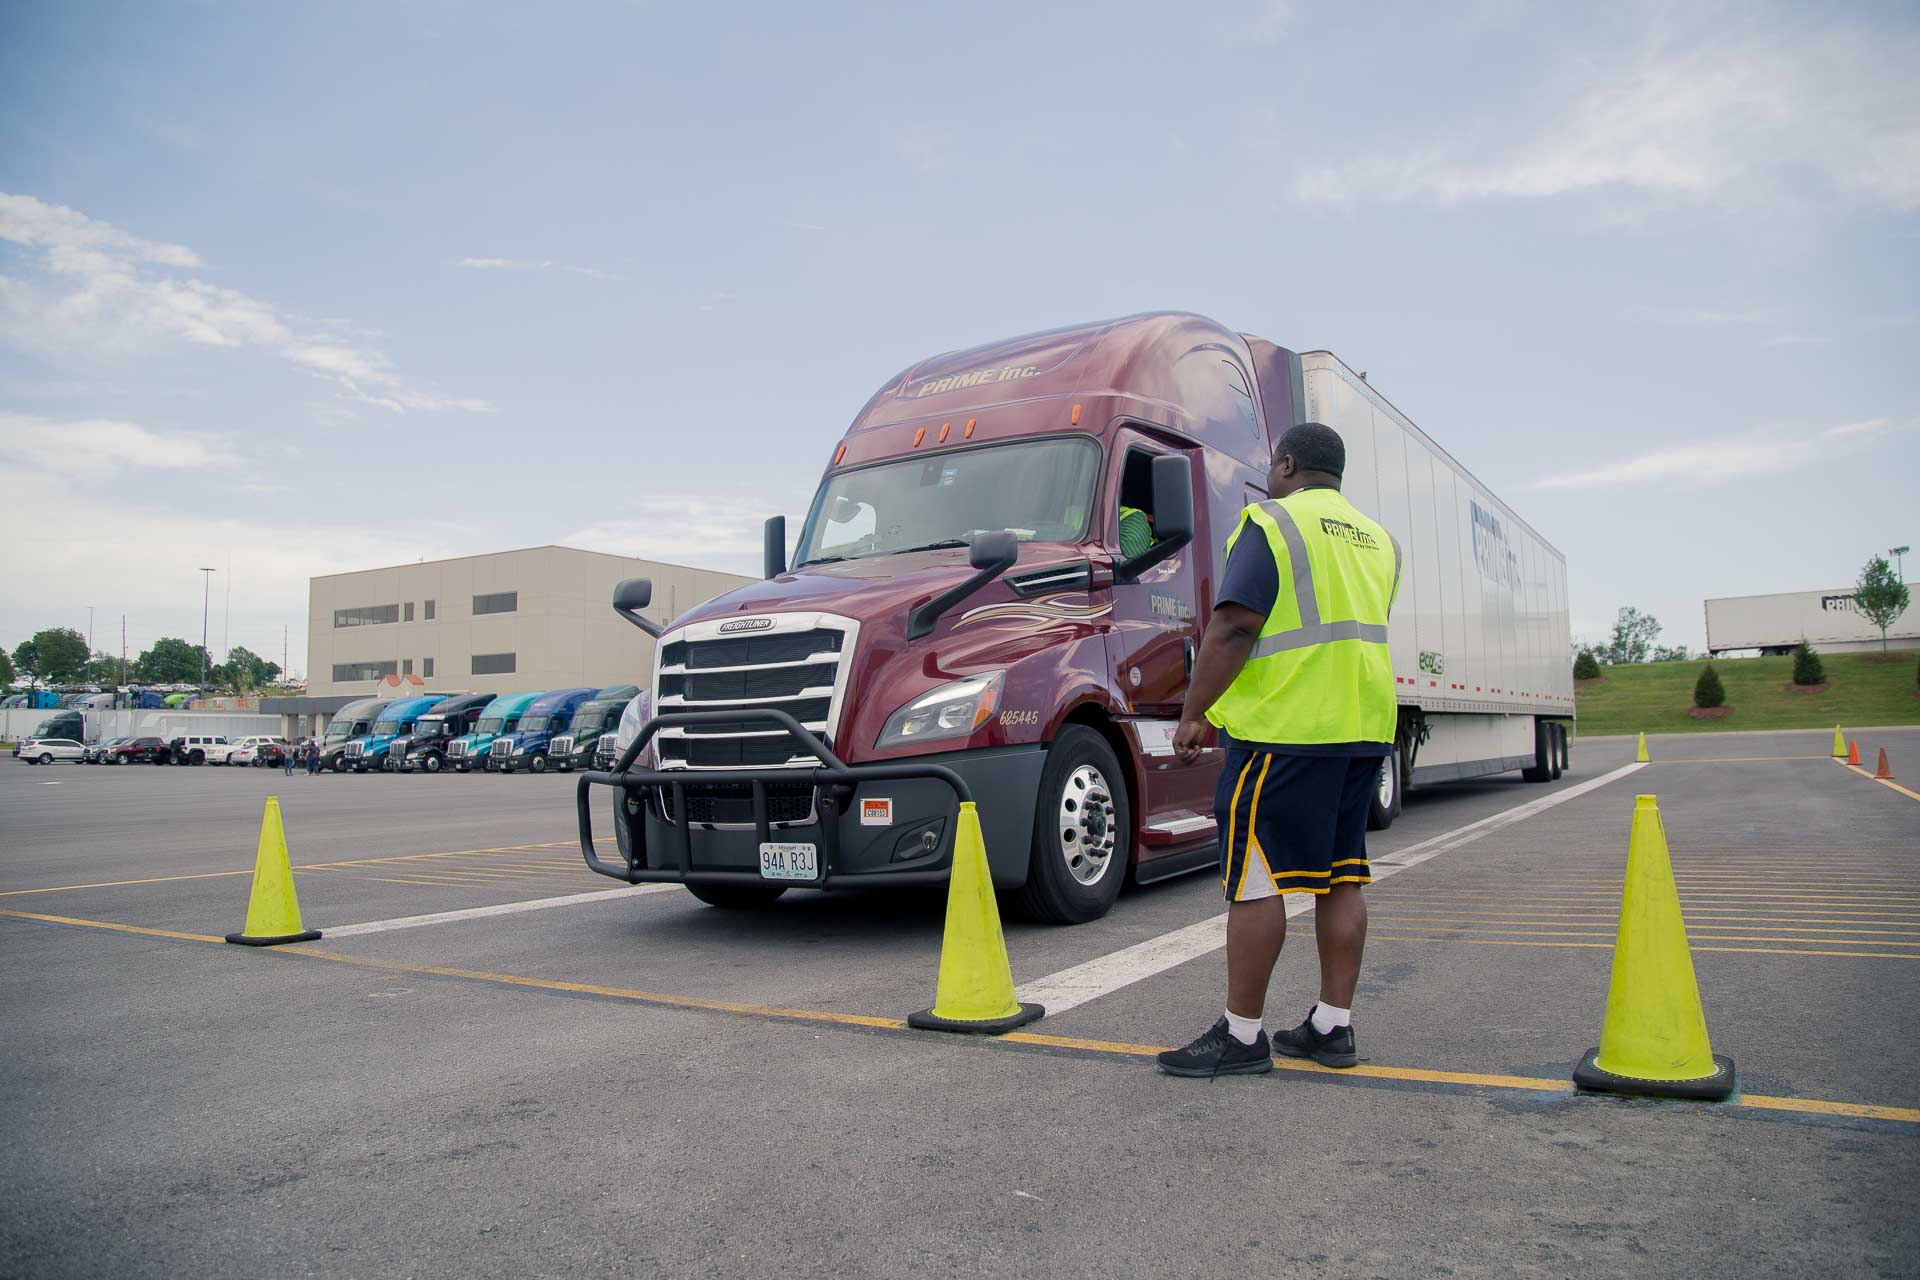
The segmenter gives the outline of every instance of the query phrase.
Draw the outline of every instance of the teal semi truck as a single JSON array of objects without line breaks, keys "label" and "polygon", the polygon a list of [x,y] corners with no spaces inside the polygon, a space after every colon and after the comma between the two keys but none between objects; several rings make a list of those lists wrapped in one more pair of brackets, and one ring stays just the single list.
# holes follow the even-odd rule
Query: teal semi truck
[{"label": "teal semi truck", "polygon": [[387,767],[403,772],[421,771],[435,774],[446,767],[448,744],[472,730],[487,707],[496,699],[493,694],[465,694],[450,697],[419,718],[410,734],[396,738],[386,757]]},{"label": "teal semi truck", "polygon": [[640,691],[636,685],[620,685],[600,689],[574,713],[572,723],[564,733],[556,733],[550,745],[551,764],[564,772],[594,768],[593,757],[600,736],[615,732],[625,707]]},{"label": "teal semi truck", "polygon": [[456,771],[464,773],[475,767],[484,768],[484,761],[494,739],[502,733],[511,733],[518,725],[527,708],[542,695],[540,691],[500,695],[488,705],[471,732],[456,738],[448,744],[446,758]]},{"label": "teal semi truck", "polygon": [[568,730],[578,708],[595,695],[594,687],[578,687],[546,692],[529,705],[514,730],[500,735],[490,744],[485,760],[485,770],[511,773],[521,766],[536,774],[544,772],[549,768],[552,737]]},{"label": "teal semi truck", "polygon": [[346,745],[344,755],[347,765],[356,773],[386,769],[391,746],[396,738],[411,733],[421,715],[432,710],[447,699],[437,694],[391,700],[385,704],[366,735],[349,741]]},{"label": "teal semi truck", "polygon": [[321,768],[344,773],[349,766],[345,756],[347,745],[354,739],[363,737],[370,732],[374,722],[386,704],[378,698],[367,698],[348,703],[335,712],[329,722],[321,747]]}]

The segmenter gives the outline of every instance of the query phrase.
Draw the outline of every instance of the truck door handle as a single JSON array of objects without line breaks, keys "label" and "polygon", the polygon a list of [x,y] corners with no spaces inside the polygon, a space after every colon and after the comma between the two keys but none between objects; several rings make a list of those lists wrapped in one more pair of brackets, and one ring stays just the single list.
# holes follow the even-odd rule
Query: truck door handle
[{"label": "truck door handle", "polygon": [[1197,655],[1196,641],[1189,637],[1184,640],[1184,664],[1186,678],[1190,680],[1193,674],[1196,663]]}]

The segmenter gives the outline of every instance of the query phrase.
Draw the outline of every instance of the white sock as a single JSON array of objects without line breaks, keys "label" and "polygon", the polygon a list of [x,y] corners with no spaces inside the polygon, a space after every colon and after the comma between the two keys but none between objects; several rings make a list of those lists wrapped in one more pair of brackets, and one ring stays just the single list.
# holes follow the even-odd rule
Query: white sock
[{"label": "white sock", "polygon": [[1325,1035],[1340,1027],[1350,1026],[1351,1020],[1351,1013],[1349,1009],[1332,1007],[1322,1002],[1316,1004],[1310,1016],[1310,1020],[1315,1032],[1321,1035]]},{"label": "white sock", "polygon": [[1228,1022],[1230,1034],[1241,1044],[1250,1046],[1256,1042],[1262,1031],[1262,1022],[1260,1018],[1246,1018],[1235,1014],[1230,1010],[1225,1010],[1225,1016]]}]

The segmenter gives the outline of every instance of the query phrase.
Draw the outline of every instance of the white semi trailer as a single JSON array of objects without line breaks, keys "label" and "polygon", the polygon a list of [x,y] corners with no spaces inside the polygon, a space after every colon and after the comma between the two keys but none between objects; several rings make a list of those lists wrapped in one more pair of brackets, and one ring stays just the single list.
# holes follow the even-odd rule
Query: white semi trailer
[{"label": "white semi trailer", "polygon": [[1406,556],[1402,589],[1391,618],[1390,645],[1402,714],[1404,782],[1419,785],[1520,769],[1533,781],[1559,776],[1568,759],[1568,728],[1575,718],[1566,564],[1563,555],[1368,383],[1328,351],[1301,355],[1306,419],[1322,421],[1340,433],[1349,453],[1343,491],[1358,508],[1375,516],[1400,541]]},{"label": "white semi trailer", "polygon": [[[1858,609],[1854,586],[1823,590],[1711,599],[1704,601],[1707,648],[1710,655],[1753,648],[1765,656],[1790,653],[1804,638],[1816,651],[1832,653],[1881,650],[1883,635]],[[1910,608],[1890,626],[1884,639],[1888,648],[1912,647],[1920,638],[1920,609]]]}]

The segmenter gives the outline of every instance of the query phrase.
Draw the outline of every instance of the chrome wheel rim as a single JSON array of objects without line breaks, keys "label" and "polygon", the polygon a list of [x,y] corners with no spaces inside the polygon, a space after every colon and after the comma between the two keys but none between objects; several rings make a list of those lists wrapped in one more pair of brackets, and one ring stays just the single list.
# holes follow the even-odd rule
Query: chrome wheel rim
[{"label": "chrome wheel rim", "polygon": [[1069,873],[1078,884],[1089,887],[1102,880],[1111,864],[1117,841],[1117,816],[1111,788],[1101,771],[1090,763],[1076,766],[1066,779],[1059,801],[1057,826],[1059,847]]},{"label": "chrome wheel rim", "polygon": [[1397,786],[1397,757],[1391,754],[1383,761],[1377,784],[1377,802],[1384,811],[1391,812]]}]

